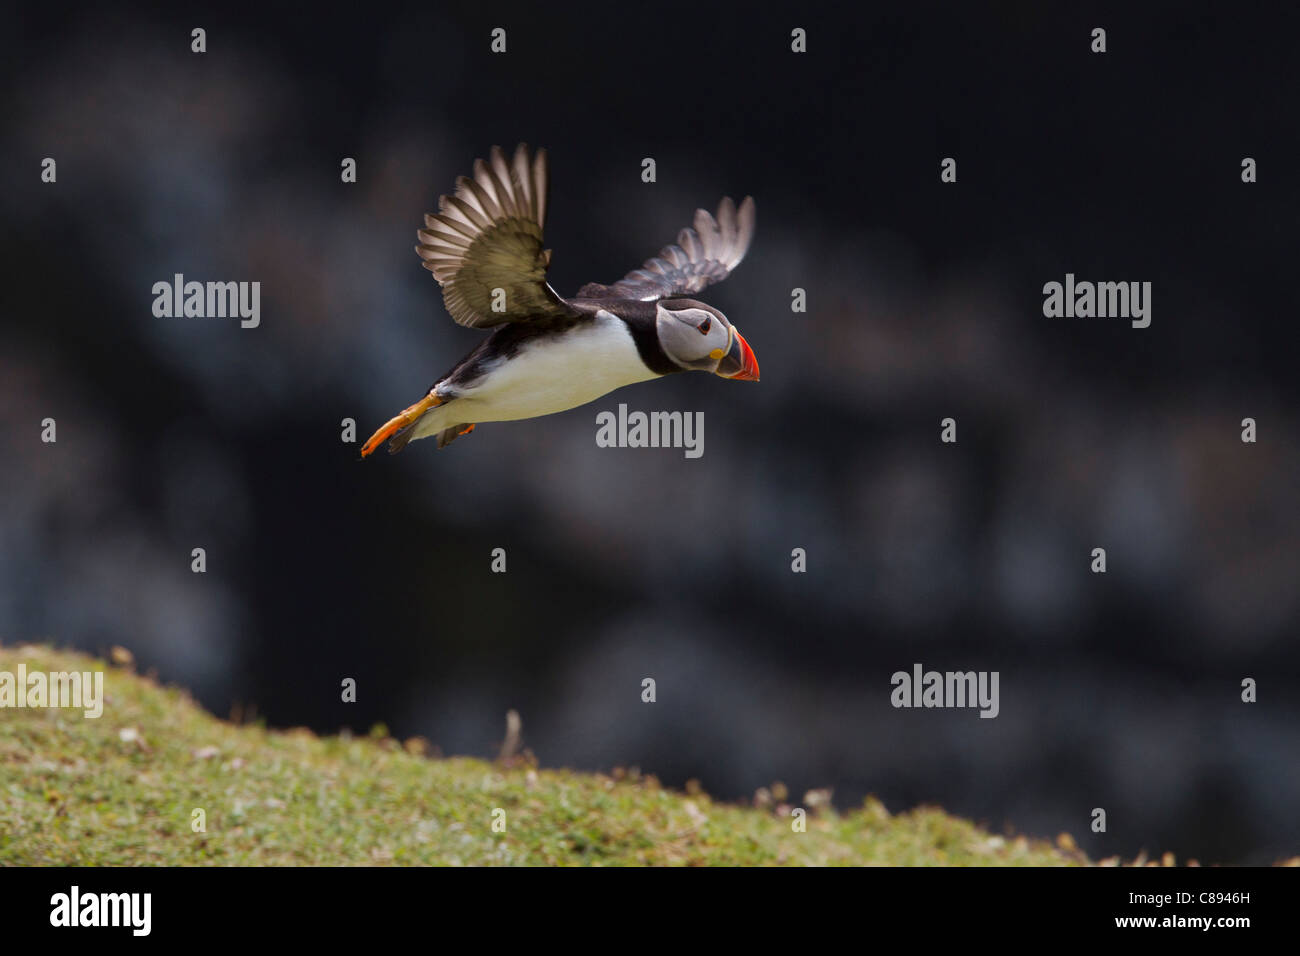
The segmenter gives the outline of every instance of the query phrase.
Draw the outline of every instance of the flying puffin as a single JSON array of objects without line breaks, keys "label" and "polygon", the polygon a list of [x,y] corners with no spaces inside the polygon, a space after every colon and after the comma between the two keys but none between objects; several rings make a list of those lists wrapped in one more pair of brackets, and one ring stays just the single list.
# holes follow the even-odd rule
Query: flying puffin
[{"label": "flying puffin", "polygon": [[389,453],[399,452],[409,441],[436,435],[440,449],[482,422],[518,420],[555,413],[582,405],[625,385],[689,370],[707,371],[726,378],[757,381],[760,370],[751,347],[723,314],[710,305],[685,297],[727,277],[745,256],[754,230],[755,204],[749,196],[737,208],[730,198],[723,198],[716,217],[697,209],[693,228],[682,229],[675,242],[612,285],[588,283],[572,298],[560,297],[545,279],[552,252],[542,244],[549,185],[547,153],[540,148],[533,157],[522,143],[509,160],[498,146],[492,148],[488,161],[476,160],[472,177],[458,177],[454,195],[440,197],[438,214],[426,215],[416,251],[442,287],[445,306],[457,324],[496,330],[435,383],[425,396],[388,421],[362,446],[363,459],[389,438]]}]

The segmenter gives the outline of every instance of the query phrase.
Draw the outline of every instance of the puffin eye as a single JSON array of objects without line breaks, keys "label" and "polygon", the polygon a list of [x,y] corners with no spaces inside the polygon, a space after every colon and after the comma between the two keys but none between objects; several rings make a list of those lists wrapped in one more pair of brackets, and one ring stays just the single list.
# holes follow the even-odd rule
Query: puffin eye
[{"label": "puffin eye", "polygon": [[698,331],[702,334],[707,335],[711,328],[711,317],[706,317],[702,323],[698,327]]}]

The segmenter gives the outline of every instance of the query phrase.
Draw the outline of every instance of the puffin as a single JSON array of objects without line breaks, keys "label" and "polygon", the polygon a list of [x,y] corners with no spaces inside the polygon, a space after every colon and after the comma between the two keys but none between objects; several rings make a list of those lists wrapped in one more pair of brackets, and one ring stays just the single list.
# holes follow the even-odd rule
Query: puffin
[{"label": "puffin", "polygon": [[759,367],[750,345],[721,311],[690,296],[727,277],[746,255],[755,227],[755,203],[747,196],[738,207],[729,197],[722,199],[715,216],[700,208],[676,241],[613,284],[587,283],[571,299],[559,295],[545,279],[552,255],[543,242],[549,186],[547,151],[520,144],[510,159],[498,146],[473,164],[473,176],[457,178],[453,195],[440,196],[437,214],[426,214],[415,251],[440,285],[446,309],[456,323],[492,333],[432,385],[423,397],[386,422],[364,444],[360,457],[367,458],[387,440],[390,455],[401,451],[410,441],[435,436],[440,449],[484,422],[514,421],[556,413],[583,405],[623,386],[688,371],[704,371],[732,380],[759,381]]}]

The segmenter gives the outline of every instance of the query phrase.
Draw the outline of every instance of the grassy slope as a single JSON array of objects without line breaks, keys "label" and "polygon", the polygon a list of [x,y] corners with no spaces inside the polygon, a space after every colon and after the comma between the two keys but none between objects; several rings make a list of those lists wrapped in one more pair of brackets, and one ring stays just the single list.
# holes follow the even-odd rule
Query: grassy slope
[{"label": "grassy slope", "polygon": [[[222,722],[198,708],[184,693],[81,655],[30,646],[0,648],[0,670],[15,672],[22,661],[30,671],[105,669],[106,702],[100,719],[86,719],[75,710],[0,709],[0,864],[170,865],[577,864],[833,864],[1064,865],[1087,862],[1081,855],[1022,838],[999,838],[933,808],[892,816],[874,799],[844,815],[828,808],[809,815],[807,833],[792,833],[789,812],[715,803],[706,796],[664,791],[654,780],[504,766],[473,759],[428,759],[389,738],[319,738],[306,731],[275,732]],[[507,833],[491,832],[493,809],[505,809]],[[206,811],[206,833],[191,832],[192,809]]]}]

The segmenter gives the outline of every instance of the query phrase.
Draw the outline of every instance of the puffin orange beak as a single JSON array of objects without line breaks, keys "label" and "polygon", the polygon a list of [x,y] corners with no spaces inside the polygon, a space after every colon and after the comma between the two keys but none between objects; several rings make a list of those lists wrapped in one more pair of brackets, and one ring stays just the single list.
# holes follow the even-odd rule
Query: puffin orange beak
[{"label": "puffin orange beak", "polygon": [[721,360],[715,373],[722,377],[736,380],[759,381],[759,368],[755,355],[746,341],[733,326],[731,344],[728,352]]}]

